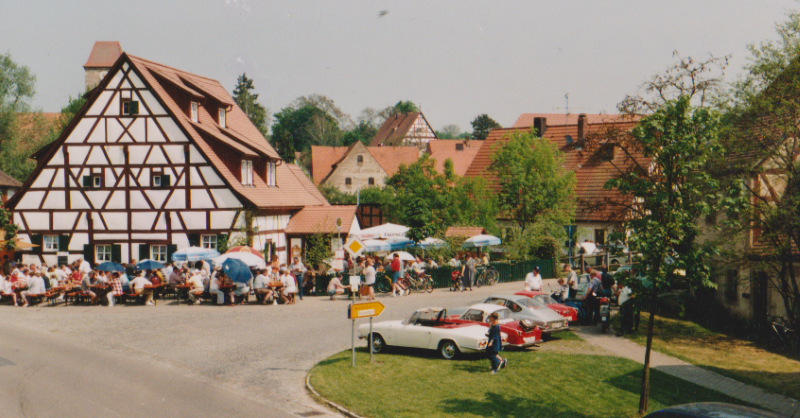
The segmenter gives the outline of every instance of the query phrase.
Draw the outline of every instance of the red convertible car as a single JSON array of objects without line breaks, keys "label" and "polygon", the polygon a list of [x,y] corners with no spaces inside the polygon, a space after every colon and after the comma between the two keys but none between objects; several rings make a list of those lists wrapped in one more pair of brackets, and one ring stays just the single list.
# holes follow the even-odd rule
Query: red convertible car
[{"label": "red convertible car", "polygon": [[569,319],[570,322],[577,321],[578,314],[577,309],[558,303],[547,293],[539,291],[522,291],[514,293],[516,295],[527,296],[531,298],[541,306],[545,306],[553,310],[562,316]]},{"label": "red convertible car", "polygon": [[478,324],[489,328],[489,315],[496,311],[499,316],[499,325],[502,332],[508,336],[508,345],[513,347],[524,348],[529,347],[542,342],[541,331],[539,327],[527,320],[517,321],[512,318],[512,313],[507,307],[490,304],[477,304],[470,307],[462,315],[452,315],[448,317],[448,322]]}]

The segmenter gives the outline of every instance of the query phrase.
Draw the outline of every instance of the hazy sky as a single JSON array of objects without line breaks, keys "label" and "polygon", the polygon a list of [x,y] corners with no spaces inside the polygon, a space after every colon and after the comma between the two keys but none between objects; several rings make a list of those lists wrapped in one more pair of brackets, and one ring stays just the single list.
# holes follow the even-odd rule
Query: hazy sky
[{"label": "hazy sky", "polygon": [[737,74],[748,57],[747,44],[775,38],[774,25],[799,4],[792,0],[546,1],[367,1],[148,0],[104,1],[76,0],[1,0],[0,5],[0,53],[10,52],[14,60],[29,67],[37,77],[37,93],[33,105],[45,111],[57,111],[84,88],[83,66],[95,40],[118,40],[127,53],[219,80],[231,92],[240,73],[253,77],[260,101],[274,113],[301,95],[324,94],[355,118],[366,107],[382,108],[403,99],[418,103],[435,130],[451,123],[471,132],[470,120],[485,112],[505,126],[511,126],[521,112],[564,113],[564,93],[569,93],[571,113],[615,113],[615,105],[648,77],[674,63],[673,50],[698,58],[714,55],[733,54],[729,73]]}]

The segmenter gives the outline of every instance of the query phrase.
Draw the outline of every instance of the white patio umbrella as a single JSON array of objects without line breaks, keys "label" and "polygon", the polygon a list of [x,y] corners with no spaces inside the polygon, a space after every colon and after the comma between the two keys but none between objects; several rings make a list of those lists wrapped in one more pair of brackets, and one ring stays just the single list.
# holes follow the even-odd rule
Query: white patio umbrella
[{"label": "white patio umbrella", "polygon": [[367,239],[362,241],[366,247],[365,252],[382,252],[387,251],[385,252],[391,251],[391,244],[386,241],[380,240],[371,239]]},{"label": "white patio umbrella", "polygon": [[481,234],[470,238],[464,241],[463,248],[473,248],[497,245],[501,245],[501,240],[494,236]]},{"label": "white patio umbrella", "polygon": [[409,247],[413,247],[415,245],[413,241],[404,237],[389,237],[384,241],[390,244],[392,250],[398,250]]},{"label": "white patio umbrella", "polygon": [[234,252],[232,253],[226,253],[217,257],[213,259],[215,265],[222,265],[222,263],[228,259],[237,259],[243,262],[249,267],[262,268],[266,268],[266,264],[264,259],[254,254],[247,252]]},{"label": "white patio umbrella", "polygon": [[190,261],[209,260],[215,257],[219,256],[219,252],[213,249],[210,249],[198,247],[190,247],[177,251],[172,254],[172,261]]},{"label": "white patio umbrella", "polygon": [[593,254],[596,250],[598,246],[594,243],[590,242],[583,242],[581,243],[576,244],[578,252],[578,253],[582,252],[579,250],[583,249],[584,251],[583,253],[587,255]]},{"label": "white patio umbrella", "polygon": [[391,253],[385,257],[385,261],[389,261],[394,259],[394,254],[398,254],[401,261],[416,261],[415,257],[412,255],[406,252],[402,251],[398,251],[396,252]]},{"label": "white patio umbrella", "polygon": [[448,245],[446,242],[440,239],[432,237],[429,237],[424,240],[418,243],[417,246],[419,248],[426,249],[443,247]]},{"label": "white patio umbrella", "polygon": [[382,225],[370,228],[364,229],[358,232],[354,232],[353,235],[355,235],[362,239],[372,239],[394,237],[404,237],[409,229],[410,228],[404,226],[390,223],[387,223]]}]

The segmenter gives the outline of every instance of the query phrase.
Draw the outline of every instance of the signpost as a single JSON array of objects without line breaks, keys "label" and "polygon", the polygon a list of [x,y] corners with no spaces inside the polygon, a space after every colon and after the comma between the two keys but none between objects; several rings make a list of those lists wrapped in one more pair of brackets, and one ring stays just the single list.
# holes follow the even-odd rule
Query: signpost
[{"label": "signpost", "polygon": [[345,243],[344,247],[350,254],[354,258],[358,257],[363,253],[366,248],[366,246],[363,242],[359,237],[353,235],[348,239],[347,243]]},{"label": "signpost", "polygon": [[369,318],[370,322],[368,346],[370,350],[370,362],[373,362],[372,318],[380,315],[384,311],[385,307],[381,302],[377,301],[362,303],[356,304],[354,303],[348,306],[348,319],[352,320],[351,340],[352,344],[352,367],[355,367],[355,320],[361,318]]}]

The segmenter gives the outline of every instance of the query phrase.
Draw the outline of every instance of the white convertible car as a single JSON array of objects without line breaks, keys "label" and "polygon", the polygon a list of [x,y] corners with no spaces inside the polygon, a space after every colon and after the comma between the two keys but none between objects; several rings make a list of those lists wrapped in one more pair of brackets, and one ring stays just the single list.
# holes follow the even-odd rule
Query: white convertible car
[{"label": "white convertible car", "polygon": [[[460,353],[485,352],[488,342],[488,330],[486,326],[451,322],[447,320],[446,310],[442,308],[431,307],[417,310],[408,319],[401,321],[384,321],[373,324],[373,351],[377,353],[384,351],[390,346],[418,348],[437,350],[444,359],[453,359]],[[361,324],[359,327],[360,339],[369,339],[369,324]],[[502,340],[505,346],[508,342],[508,335],[502,332]]]}]

